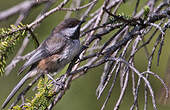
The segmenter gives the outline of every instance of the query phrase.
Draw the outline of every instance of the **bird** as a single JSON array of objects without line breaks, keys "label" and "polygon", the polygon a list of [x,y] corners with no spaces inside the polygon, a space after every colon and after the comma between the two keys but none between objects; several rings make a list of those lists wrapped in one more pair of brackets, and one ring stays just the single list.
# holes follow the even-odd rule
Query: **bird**
[{"label": "bird", "polygon": [[70,18],[66,19],[54,28],[49,36],[40,44],[38,48],[34,50],[30,57],[24,64],[19,71],[19,74],[23,72],[26,68],[30,67],[30,69],[26,74],[20,81],[13,89],[6,99],[2,105],[2,109],[6,107],[6,106],[12,98],[16,93],[22,86],[27,80],[38,74],[43,73],[56,73],[63,69],[73,58],[77,56],[80,50],[80,39],[79,41],[80,31],[81,25],[86,21],[82,20],[79,20],[76,18]]}]

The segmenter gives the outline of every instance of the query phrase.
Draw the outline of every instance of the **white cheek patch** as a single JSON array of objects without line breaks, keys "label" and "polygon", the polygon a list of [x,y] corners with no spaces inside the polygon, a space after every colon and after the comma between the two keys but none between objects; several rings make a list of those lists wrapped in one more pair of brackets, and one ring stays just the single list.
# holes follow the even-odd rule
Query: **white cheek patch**
[{"label": "white cheek patch", "polygon": [[68,28],[62,31],[62,35],[63,34],[67,36],[73,36],[73,35],[77,29],[78,27],[78,25],[72,28]]}]

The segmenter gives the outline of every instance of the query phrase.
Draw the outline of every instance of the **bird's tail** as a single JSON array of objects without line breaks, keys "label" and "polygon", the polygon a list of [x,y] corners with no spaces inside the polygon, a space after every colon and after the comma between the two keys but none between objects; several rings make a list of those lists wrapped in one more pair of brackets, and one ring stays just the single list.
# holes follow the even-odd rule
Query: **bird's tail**
[{"label": "bird's tail", "polygon": [[29,73],[25,75],[21,80],[14,88],[9,95],[5,101],[2,106],[2,109],[6,107],[6,106],[12,98],[16,93],[22,86],[26,81],[26,80],[30,78],[30,74]]}]

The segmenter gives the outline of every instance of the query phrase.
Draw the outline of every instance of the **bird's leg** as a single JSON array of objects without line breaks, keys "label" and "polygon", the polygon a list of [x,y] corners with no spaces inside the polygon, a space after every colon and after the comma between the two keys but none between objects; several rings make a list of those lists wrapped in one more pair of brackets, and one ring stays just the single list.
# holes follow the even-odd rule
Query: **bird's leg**
[{"label": "bird's leg", "polygon": [[45,78],[45,74],[42,74],[42,78]]},{"label": "bird's leg", "polygon": [[79,53],[78,55],[76,55],[72,61],[78,63],[80,59]]},{"label": "bird's leg", "polygon": [[48,78],[52,80],[56,85],[60,85],[61,84],[57,83],[55,79],[49,74],[47,74]]},{"label": "bird's leg", "polygon": [[48,78],[52,80],[54,83],[55,84],[62,87],[61,88],[65,87],[64,86],[64,84],[56,81],[50,74],[47,74]]}]

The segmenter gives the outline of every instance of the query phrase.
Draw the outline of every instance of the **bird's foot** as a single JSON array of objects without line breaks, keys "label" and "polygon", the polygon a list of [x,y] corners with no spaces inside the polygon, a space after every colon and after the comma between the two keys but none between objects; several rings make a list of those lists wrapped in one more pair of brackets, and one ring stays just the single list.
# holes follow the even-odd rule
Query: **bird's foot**
[{"label": "bird's foot", "polygon": [[49,74],[46,75],[50,78],[48,79],[51,79],[55,85],[58,85],[62,90],[64,88],[64,84],[59,81],[57,81]]}]

